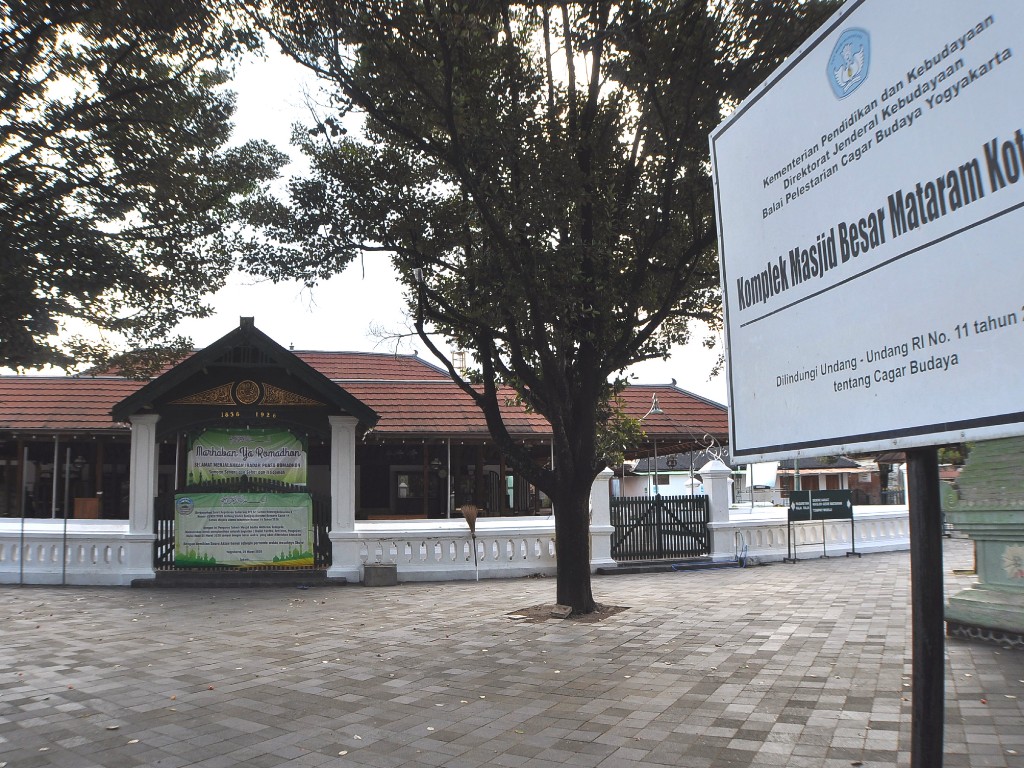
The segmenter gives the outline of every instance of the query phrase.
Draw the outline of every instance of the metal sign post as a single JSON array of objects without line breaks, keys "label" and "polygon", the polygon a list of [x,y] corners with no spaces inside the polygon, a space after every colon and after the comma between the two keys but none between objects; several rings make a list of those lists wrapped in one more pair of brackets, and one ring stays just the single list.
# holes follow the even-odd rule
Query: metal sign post
[{"label": "metal sign post", "polygon": [[1024,217],[1024,72],[1017,57],[1024,44],[1024,4],[1017,0],[849,0],[711,134],[730,403],[730,453],[735,463],[858,453],[907,451],[915,490],[910,509],[914,644],[913,768],[941,768],[943,710],[941,524],[936,484],[935,446],[1023,435],[1024,421],[1018,379],[1024,341],[1020,288],[1024,279],[1019,243]]},{"label": "metal sign post", "polygon": [[787,519],[787,556],[783,562],[797,562],[796,550],[798,546],[794,539],[793,530],[793,522],[802,522],[821,521],[822,529],[822,557],[828,557],[825,521],[849,519],[851,528],[851,550],[847,555],[861,556],[855,549],[855,531],[850,490],[826,490],[824,491],[792,491],[790,495],[790,503]]},{"label": "metal sign post", "polygon": [[944,698],[945,663],[944,658],[944,611],[941,507],[939,492],[937,449],[931,447],[907,450],[911,555],[912,636],[912,697],[911,768],[941,768],[943,759]]}]

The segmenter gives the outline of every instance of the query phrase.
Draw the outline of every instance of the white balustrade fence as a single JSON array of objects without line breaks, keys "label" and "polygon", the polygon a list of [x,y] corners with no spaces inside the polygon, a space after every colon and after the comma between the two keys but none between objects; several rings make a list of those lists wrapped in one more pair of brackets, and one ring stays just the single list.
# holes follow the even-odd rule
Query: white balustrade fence
[{"label": "white balustrade fence", "polygon": [[67,522],[66,528],[63,520],[38,520],[2,519],[0,523],[0,583],[107,585],[128,585],[133,578],[152,574],[152,536],[131,536],[127,521],[76,520]]},{"label": "white balustrade fence", "polygon": [[[893,506],[861,506],[854,508],[853,535],[855,539],[851,544],[851,525],[849,520],[832,520],[795,523],[791,526],[796,559],[842,555],[854,549],[859,553],[904,550],[909,549],[910,537],[907,507]],[[749,515],[734,516],[726,523],[714,523],[710,526],[718,533],[732,534],[731,540],[735,542],[735,551],[729,554],[741,557],[756,558],[761,562],[781,561],[788,556],[789,536],[785,507],[755,510],[756,518]],[[727,535],[719,540],[730,540]]]},{"label": "white balustrade fence", "polygon": [[401,581],[422,581],[472,579],[479,573],[481,578],[496,578],[535,575],[554,575],[556,571],[554,521],[550,518],[496,518],[478,520],[475,538],[464,521],[429,521],[357,523],[355,532],[345,537],[358,543],[359,564],[396,564]]},{"label": "white balustrade fence", "polygon": [[[556,572],[554,519],[550,517],[479,518],[475,539],[464,520],[388,521],[358,522],[353,531],[333,532],[335,565],[347,569],[350,581],[358,581],[362,565],[378,563],[396,565],[399,581],[438,581],[483,578],[508,578],[539,575],[554,576]],[[65,532],[63,520],[28,520],[0,519],[0,583],[126,585],[136,578],[153,577],[153,535],[131,534],[127,521],[69,520]],[[728,521],[710,523],[716,542],[727,542],[728,551],[715,551],[715,559],[744,556],[764,562],[781,561],[787,556],[786,510],[781,508],[734,509]],[[909,549],[908,511],[903,506],[854,507],[855,551],[865,553]],[[848,519],[794,524],[796,558],[815,558],[824,553],[841,556],[852,549]],[[608,538],[611,530],[595,524],[593,531],[595,564],[601,537]]]}]

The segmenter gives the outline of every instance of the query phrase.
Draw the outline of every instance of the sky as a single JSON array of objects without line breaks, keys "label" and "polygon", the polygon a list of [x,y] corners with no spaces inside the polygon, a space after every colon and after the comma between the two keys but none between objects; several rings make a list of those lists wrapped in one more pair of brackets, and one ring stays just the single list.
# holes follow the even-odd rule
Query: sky
[{"label": "sky", "polygon": [[[362,265],[354,264],[343,273],[311,290],[295,282],[275,284],[242,274],[233,274],[225,287],[208,299],[216,312],[211,317],[183,322],[177,329],[201,348],[236,328],[241,316],[254,316],[255,326],[284,346],[302,350],[330,350],[417,353],[429,361],[434,358],[414,337],[410,339],[401,286],[386,256],[367,256]],[[308,99],[317,97],[314,79],[301,67],[279,54],[270,53],[266,59],[252,59],[241,66],[231,86],[238,95],[234,141],[264,138],[295,157],[296,151],[288,146],[292,124],[309,121]],[[668,384],[674,379],[679,387],[716,402],[727,403],[725,374],[708,379],[721,349],[720,338],[716,350],[707,350],[698,342],[704,336],[695,334],[695,342],[675,350],[668,361],[648,361],[629,369],[635,383]],[[301,161],[296,161],[284,174],[302,172]]]}]

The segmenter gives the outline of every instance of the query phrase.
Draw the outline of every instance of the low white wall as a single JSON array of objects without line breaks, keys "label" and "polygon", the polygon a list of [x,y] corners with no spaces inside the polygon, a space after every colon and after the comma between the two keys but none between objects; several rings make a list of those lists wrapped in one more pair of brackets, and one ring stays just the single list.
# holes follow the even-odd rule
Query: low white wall
[{"label": "low white wall", "polygon": [[[440,581],[482,578],[508,578],[536,575],[555,576],[556,568],[554,518],[542,517],[479,518],[475,540],[477,562],[473,558],[474,541],[464,520],[380,521],[357,523],[353,531],[331,532],[335,560],[329,574],[360,582],[364,563],[395,563],[400,581]],[[128,521],[68,520],[65,540],[64,520],[25,520],[23,533],[20,519],[0,519],[0,583],[107,585],[129,585],[135,578],[152,578],[153,535],[129,534]],[[743,554],[763,562],[782,561],[787,555],[786,509],[778,507],[732,507],[728,521],[710,523],[714,541],[721,543],[714,556],[719,559]],[[890,506],[854,507],[856,550],[863,553],[910,549],[907,507]],[[849,520],[794,524],[797,558],[817,558],[824,553],[841,556],[851,550]],[[593,538],[596,565],[606,566],[600,555],[611,527],[599,524],[595,515]],[[62,550],[68,559],[62,563]]]},{"label": "low white wall", "polygon": [[77,520],[65,520],[41,519],[0,519],[0,584],[60,584],[128,586],[135,578],[151,578],[153,574],[153,535],[129,533],[129,521]]},{"label": "low white wall", "polygon": [[[479,578],[504,578],[556,574],[554,519],[549,517],[479,519],[475,541],[478,560],[473,559],[474,540],[464,520],[384,521],[356,524],[356,530],[330,534],[334,545],[334,564],[329,572],[331,576],[341,575],[353,582],[360,582],[364,563],[397,563],[399,581],[436,581]],[[34,519],[0,519],[0,584],[130,585],[134,578],[153,578],[153,535],[130,535],[128,521],[81,520],[64,520]]]},{"label": "low white wall", "polygon": [[[355,530],[331,535],[335,544],[332,574],[343,575],[351,581],[360,581],[362,565],[378,563],[397,565],[399,581],[443,581],[482,578],[507,578],[537,575],[555,576],[556,568],[554,519],[549,517],[481,518],[477,520],[475,540],[464,520],[387,521],[356,523]],[[476,561],[473,554],[474,544],[476,548]]]},{"label": "low white wall", "polygon": [[[826,554],[830,556],[841,556],[855,548],[858,553],[906,550],[911,546],[907,506],[854,506],[853,544],[851,544],[851,525],[849,520],[835,520],[793,523],[793,535],[796,559],[816,558]],[[761,562],[781,561],[787,557],[788,541],[787,509],[783,507],[731,507],[729,522],[710,524],[715,540],[732,543],[732,552],[715,552],[720,555],[755,557]]]}]

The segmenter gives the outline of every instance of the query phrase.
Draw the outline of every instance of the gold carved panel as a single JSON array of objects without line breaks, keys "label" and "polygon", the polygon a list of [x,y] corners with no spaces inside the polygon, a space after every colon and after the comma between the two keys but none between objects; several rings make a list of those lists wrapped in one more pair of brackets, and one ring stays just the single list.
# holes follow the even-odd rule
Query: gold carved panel
[{"label": "gold carved panel", "polygon": [[231,394],[234,385],[229,383],[172,401],[172,404],[181,405],[236,405]]},{"label": "gold carved panel", "polygon": [[310,407],[323,406],[324,403],[266,383],[258,384],[250,379],[239,382],[229,383],[177,399],[170,404],[179,405],[250,406],[254,405],[282,407]]},{"label": "gold carved panel", "polygon": [[325,404],[317,401],[303,396],[268,384],[264,384],[264,396],[262,405],[273,406],[321,406]]}]

